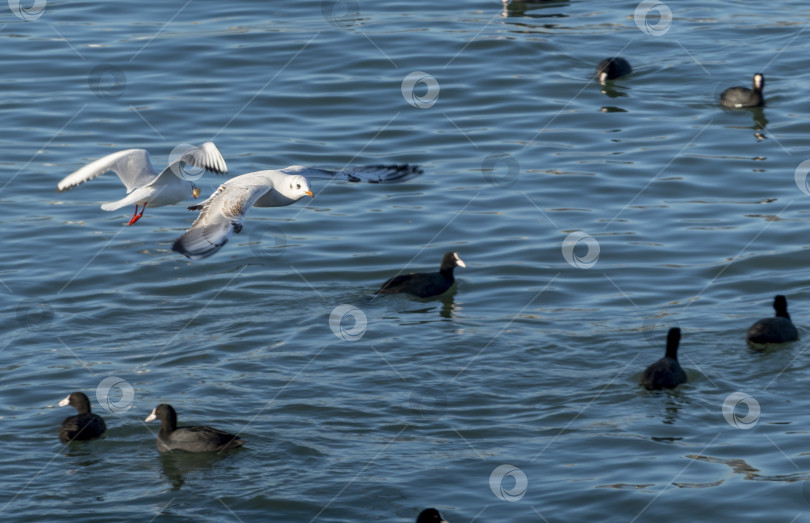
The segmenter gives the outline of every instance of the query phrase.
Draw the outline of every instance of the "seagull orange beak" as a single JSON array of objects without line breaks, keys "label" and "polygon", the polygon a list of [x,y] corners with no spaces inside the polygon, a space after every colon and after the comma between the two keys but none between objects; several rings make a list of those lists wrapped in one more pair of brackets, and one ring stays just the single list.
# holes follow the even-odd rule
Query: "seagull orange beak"
[{"label": "seagull orange beak", "polygon": [[314,198],[314,195],[311,190],[307,190],[305,194],[313,198]]},{"label": "seagull orange beak", "polygon": [[192,191],[192,194],[195,199],[199,197],[201,191],[200,190],[198,187],[194,187]]}]

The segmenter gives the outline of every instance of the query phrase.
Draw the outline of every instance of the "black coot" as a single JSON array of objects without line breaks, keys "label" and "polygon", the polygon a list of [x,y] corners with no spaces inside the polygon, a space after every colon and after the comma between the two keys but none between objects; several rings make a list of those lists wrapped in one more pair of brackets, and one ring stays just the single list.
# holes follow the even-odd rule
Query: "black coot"
[{"label": "black coot", "polygon": [[420,513],[417,518],[416,523],[448,523],[442,516],[438,510],[434,508],[427,508]]},{"label": "black coot", "polygon": [[773,306],[776,312],[776,316],[762,319],[753,324],[749,329],[747,333],[747,338],[748,342],[757,344],[780,343],[798,340],[798,331],[792,322],[787,310],[787,302],[785,296],[781,295],[777,295],[774,299]]},{"label": "black coot", "polygon": [[608,80],[612,80],[631,73],[632,72],[632,68],[629,62],[623,58],[619,57],[613,57],[602,60],[597,66],[595,74],[600,83],[604,83]]},{"label": "black coot", "polygon": [[652,364],[645,370],[640,379],[639,384],[649,390],[658,390],[674,388],[683,383],[687,383],[687,377],[685,372],[680,365],[677,359],[677,352],[681,336],[681,332],[679,328],[671,328],[668,333],[665,357],[662,358]]},{"label": "black coot", "polygon": [[765,83],[764,74],[758,73],[754,75],[752,89],[744,87],[733,87],[725,90],[721,95],[720,101],[723,106],[730,108],[737,108],[761,106],[764,105],[764,98],[762,93]]},{"label": "black coot", "polygon": [[167,404],[162,404],[157,406],[145,420],[147,422],[157,419],[161,420],[162,424],[157,439],[157,446],[160,453],[175,450],[182,450],[191,452],[221,451],[241,446],[245,443],[236,436],[217,429],[205,426],[199,426],[177,427],[177,415],[173,407]]},{"label": "black coot", "polygon": [[66,443],[70,441],[89,440],[100,436],[106,431],[106,425],[102,417],[96,414],[91,413],[91,408],[89,399],[83,392],[75,392],[59,402],[58,406],[72,406],[78,411],[77,415],[70,416],[64,419],[59,430],[59,438],[62,442]]},{"label": "black coot", "polygon": [[386,281],[376,293],[381,294],[407,293],[423,298],[435,296],[445,292],[451,288],[455,281],[453,271],[456,266],[467,267],[456,252],[448,252],[444,255],[439,272],[432,273],[417,273],[395,276]]}]

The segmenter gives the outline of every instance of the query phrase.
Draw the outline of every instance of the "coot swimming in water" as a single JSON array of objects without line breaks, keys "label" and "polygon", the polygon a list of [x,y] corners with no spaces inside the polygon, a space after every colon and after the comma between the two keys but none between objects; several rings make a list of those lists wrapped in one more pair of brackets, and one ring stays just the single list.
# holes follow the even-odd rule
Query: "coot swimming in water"
[{"label": "coot swimming in water", "polygon": [[730,108],[737,108],[761,106],[764,105],[764,98],[762,93],[765,83],[764,74],[758,73],[754,75],[752,89],[741,87],[733,87],[725,90],[721,95],[720,101],[723,106]]},{"label": "coot swimming in water", "polygon": [[781,295],[777,295],[774,299],[773,306],[776,312],[776,316],[762,319],[753,324],[749,329],[747,333],[747,338],[748,342],[757,344],[780,343],[798,340],[798,332],[791,320],[790,316],[787,311],[787,302],[785,296]]},{"label": "coot swimming in water", "polygon": [[632,68],[629,62],[623,58],[619,57],[613,57],[602,60],[597,66],[595,74],[601,84],[608,80],[612,80],[631,73],[632,72]]},{"label": "coot swimming in water", "polygon": [[677,359],[677,352],[681,335],[680,328],[671,328],[668,333],[665,357],[662,358],[652,364],[645,370],[638,383],[643,386],[648,390],[658,390],[674,388],[683,383],[687,383],[687,377],[685,372],[680,365]]},{"label": "coot swimming in water", "polygon": [[238,447],[245,443],[236,436],[217,429],[205,426],[197,426],[177,427],[177,415],[173,407],[167,404],[162,404],[157,406],[145,420],[147,422],[157,419],[161,420],[162,424],[157,439],[157,447],[160,452],[176,450],[182,450],[190,452],[197,452],[220,451]]},{"label": "coot swimming in water", "polygon": [[106,431],[106,425],[102,417],[92,413],[89,399],[83,392],[75,392],[59,402],[58,406],[73,406],[78,412],[78,414],[65,418],[62,423],[59,432],[59,438],[62,442],[66,443],[70,441],[89,440],[100,436]]},{"label": "coot swimming in water", "polygon": [[456,252],[448,252],[444,255],[439,272],[432,273],[414,273],[395,276],[386,281],[376,293],[381,294],[407,293],[423,298],[435,296],[443,293],[450,289],[455,281],[453,271],[456,266],[467,267]]},{"label": "coot swimming in water", "polygon": [[434,508],[427,508],[420,513],[417,518],[416,523],[448,523],[442,516],[438,510]]}]

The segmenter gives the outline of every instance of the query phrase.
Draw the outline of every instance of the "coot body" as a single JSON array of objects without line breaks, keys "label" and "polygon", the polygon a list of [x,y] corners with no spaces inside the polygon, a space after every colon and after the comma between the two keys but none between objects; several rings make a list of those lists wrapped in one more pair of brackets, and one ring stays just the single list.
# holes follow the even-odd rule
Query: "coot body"
[{"label": "coot body", "polygon": [[384,294],[407,293],[418,297],[425,298],[439,295],[450,289],[455,281],[453,271],[456,266],[466,267],[466,265],[455,252],[447,252],[444,256],[439,271],[434,273],[414,273],[395,276],[384,282],[376,294]]},{"label": "coot body", "polygon": [[173,407],[167,404],[162,404],[157,406],[145,420],[147,422],[157,419],[161,420],[161,427],[157,439],[157,447],[160,452],[179,450],[191,452],[200,452],[223,451],[241,446],[245,443],[236,436],[220,430],[205,426],[197,426],[177,427],[177,414]]},{"label": "coot body", "polygon": [[687,377],[685,372],[680,365],[677,359],[677,352],[681,335],[680,328],[671,328],[668,334],[666,352],[665,356],[652,364],[646,369],[640,378],[639,384],[649,390],[653,390],[672,389],[683,383],[687,383]]},{"label": "coot body", "polygon": [[630,64],[626,59],[619,57],[613,57],[602,60],[597,66],[595,74],[601,84],[608,80],[612,80],[631,73],[632,72],[632,68]]},{"label": "coot body", "polygon": [[783,343],[798,340],[798,331],[793,323],[787,310],[787,302],[785,296],[781,295],[777,295],[774,299],[773,306],[775,310],[775,317],[764,318],[754,323],[749,329],[747,333],[747,342],[755,344],[760,344]]},{"label": "coot body", "polygon": [[438,510],[434,508],[427,508],[420,513],[417,518],[416,523],[448,523],[442,516]]},{"label": "coot body", "polygon": [[78,441],[94,439],[102,435],[106,429],[106,425],[102,417],[92,413],[89,399],[83,392],[75,392],[59,402],[59,406],[73,406],[78,412],[78,414],[65,418],[60,426],[59,435],[59,439],[64,443],[72,441]]},{"label": "coot body", "polygon": [[739,108],[760,106],[764,105],[764,97],[762,93],[765,83],[764,75],[758,73],[753,76],[752,89],[744,87],[733,87],[725,90],[721,95],[720,101],[723,106],[736,109]]}]

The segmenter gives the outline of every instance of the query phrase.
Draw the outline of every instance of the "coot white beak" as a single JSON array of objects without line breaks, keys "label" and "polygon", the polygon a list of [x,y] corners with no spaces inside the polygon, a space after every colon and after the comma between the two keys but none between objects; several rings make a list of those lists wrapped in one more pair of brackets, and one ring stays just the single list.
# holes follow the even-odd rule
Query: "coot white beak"
[{"label": "coot white beak", "polygon": [[466,264],[461,259],[458,255],[459,254],[455,254],[456,261],[457,265],[463,268],[466,268]]},{"label": "coot white beak", "polygon": [[149,422],[154,420],[157,419],[156,416],[156,407],[151,413],[145,420],[145,422]]},{"label": "coot white beak", "polygon": [[58,406],[69,406],[70,396],[69,394],[67,397],[62,400],[58,403]]}]

